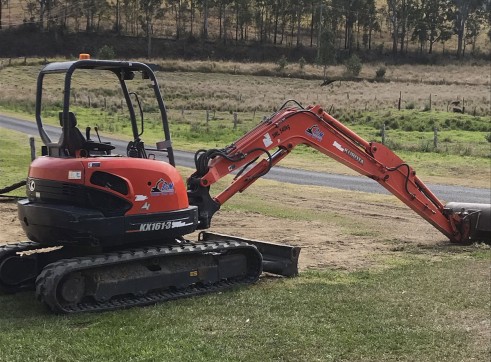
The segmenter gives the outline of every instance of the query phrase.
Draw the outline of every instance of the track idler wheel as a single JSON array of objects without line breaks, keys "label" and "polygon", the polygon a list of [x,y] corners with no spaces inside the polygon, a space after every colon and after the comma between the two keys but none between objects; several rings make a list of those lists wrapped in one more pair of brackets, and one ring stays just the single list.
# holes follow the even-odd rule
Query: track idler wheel
[{"label": "track idler wheel", "polygon": [[62,281],[58,287],[60,296],[66,303],[71,305],[79,303],[83,298],[85,294],[85,278],[79,273],[75,273],[68,276]]}]

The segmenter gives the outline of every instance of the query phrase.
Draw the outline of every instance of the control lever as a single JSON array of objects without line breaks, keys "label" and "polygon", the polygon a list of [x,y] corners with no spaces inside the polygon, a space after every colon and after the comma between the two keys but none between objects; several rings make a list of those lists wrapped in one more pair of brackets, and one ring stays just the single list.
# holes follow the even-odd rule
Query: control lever
[{"label": "control lever", "polygon": [[91,141],[90,136],[91,127],[86,127],[86,139],[87,141]]},{"label": "control lever", "polygon": [[95,125],[94,129],[99,140],[99,143],[102,143],[101,139],[98,132],[98,127],[96,126]]}]

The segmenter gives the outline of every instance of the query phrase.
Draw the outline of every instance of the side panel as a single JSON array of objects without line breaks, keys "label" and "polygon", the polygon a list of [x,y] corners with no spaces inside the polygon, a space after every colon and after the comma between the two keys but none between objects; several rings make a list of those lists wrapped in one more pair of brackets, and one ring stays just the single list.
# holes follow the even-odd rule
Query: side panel
[{"label": "side panel", "polygon": [[43,197],[42,193],[36,190],[36,180],[45,180],[61,182],[65,185],[78,185],[110,193],[116,197],[125,200],[132,205],[125,215],[148,214],[186,209],[189,205],[186,187],[178,171],[171,165],[161,161],[144,159],[120,157],[101,157],[65,159],[50,157],[41,157],[33,161],[29,170],[28,195],[31,200],[42,201]]},{"label": "side panel", "polygon": [[[189,205],[186,188],[181,176],[174,167],[167,163],[160,161],[135,158],[87,158],[82,161],[86,169],[85,184],[88,186],[114,192],[125,198],[134,206],[125,215],[148,214],[186,209]],[[100,175],[104,173],[117,176],[126,181],[127,189],[123,192],[113,189],[113,185],[110,180],[101,182]]]}]

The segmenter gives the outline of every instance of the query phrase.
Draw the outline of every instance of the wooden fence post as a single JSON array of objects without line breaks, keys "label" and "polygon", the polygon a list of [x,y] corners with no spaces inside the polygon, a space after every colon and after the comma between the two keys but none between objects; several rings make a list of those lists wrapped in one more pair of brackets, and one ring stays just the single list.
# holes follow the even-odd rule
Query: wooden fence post
[{"label": "wooden fence post", "polygon": [[209,122],[209,111],[210,110],[206,109],[206,122],[207,126]]},{"label": "wooden fence post", "polygon": [[235,130],[237,128],[238,118],[238,114],[239,113],[235,112],[233,114],[234,119],[233,122],[233,129]]},{"label": "wooden fence post", "polygon": [[401,90],[400,92],[400,96],[398,102],[398,110],[401,110],[402,92]]},{"label": "wooden fence post", "polygon": [[386,130],[385,123],[383,123],[381,129],[382,144],[384,144],[385,146],[385,142]]},{"label": "wooden fence post", "polygon": [[33,136],[29,136],[29,142],[31,154],[31,161],[35,160],[36,156],[35,145],[35,140]]},{"label": "wooden fence post", "polygon": [[438,129],[435,125],[434,127],[434,133],[433,144],[435,149],[437,148],[438,144]]}]

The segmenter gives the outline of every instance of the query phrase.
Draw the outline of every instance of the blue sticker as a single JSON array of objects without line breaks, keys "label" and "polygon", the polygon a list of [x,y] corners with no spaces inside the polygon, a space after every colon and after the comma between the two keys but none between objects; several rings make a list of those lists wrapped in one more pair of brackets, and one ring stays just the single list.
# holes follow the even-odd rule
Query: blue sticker
[{"label": "blue sticker", "polygon": [[174,184],[172,182],[168,182],[164,181],[161,177],[151,189],[151,195],[154,196],[164,196],[171,195],[175,194]]},{"label": "blue sticker", "polygon": [[313,125],[313,126],[309,128],[305,131],[307,135],[319,141],[320,142],[322,141],[324,136],[324,132],[321,131],[318,125]]}]

